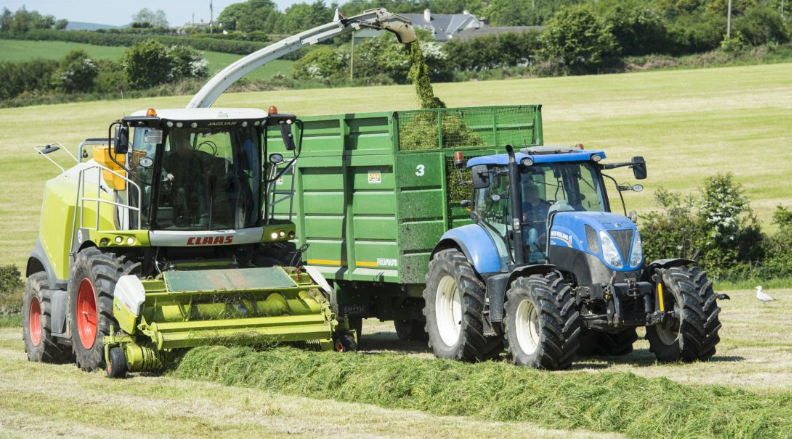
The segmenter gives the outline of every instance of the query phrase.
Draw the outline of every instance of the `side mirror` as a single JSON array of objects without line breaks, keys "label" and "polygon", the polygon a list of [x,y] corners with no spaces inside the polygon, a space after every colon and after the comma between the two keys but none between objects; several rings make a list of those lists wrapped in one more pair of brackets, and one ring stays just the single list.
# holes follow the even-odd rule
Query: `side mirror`
[{"label": "side mirror", "polygon": [[279,153],[274,153],[270,154],[269,159],[270,163],[274,165],[278,165],[284,161],[283,155]]},{"label": "side mirror", "polygon": [[460,202],[460,206],[464,208],[468,208],[469,209],[471,205],[471,201],[469,200],[463,200]]},{"label": "side mirror", "polygon": [[633,172],[635,178],[639,180],[647,178],[647,171],[646,164],[644,158],[640,156],[636,156],[631,159]]},{"label": "side mirror", "polygon": [[129,128],[124,126],[117,126],[115,129],[115,136],[113,148],[115,154],[127,154],[129,147]]},{"label": "side mirror", "polygon": [[285,149],[291,151],[295,150],[296,148],[294,141],[294,137],[291,130],[292,124],[282,123],[280,126],[281,135],[285,146]]},{"label": "side mirror", "polygon": [[489,187],[490,185],[489,173],[486,165],[476,165],[478,166],[473,166],[471,170],[473,185],[475,189],[481,189]]}]

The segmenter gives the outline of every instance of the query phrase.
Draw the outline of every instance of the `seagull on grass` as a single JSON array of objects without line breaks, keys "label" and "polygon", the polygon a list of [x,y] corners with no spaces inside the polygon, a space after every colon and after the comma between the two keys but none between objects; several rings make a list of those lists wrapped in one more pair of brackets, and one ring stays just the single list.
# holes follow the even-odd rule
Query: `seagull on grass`
[{"label": "seagull on grass", "polygon": [[757,292],[756,296],[758,300],[762,302],[763,304],[767,302],[777,300],[765,293],[763,291],[761,286],[757,286],[756,288]]}]

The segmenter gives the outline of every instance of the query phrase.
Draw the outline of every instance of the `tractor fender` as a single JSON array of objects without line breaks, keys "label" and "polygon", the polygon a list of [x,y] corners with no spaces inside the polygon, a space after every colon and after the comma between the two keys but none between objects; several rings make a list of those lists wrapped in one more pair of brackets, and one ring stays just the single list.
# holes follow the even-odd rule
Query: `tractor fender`
[{"label": "tractor fender", "polygon": [[490,321],[494,323],[501,322],[504,315],[505,295],[510,286],[516,279],[534,274],[545,274],[557,270],[556,265],[546,264],[533,264],[514,267],[510,273],[503,273],[490,276],[486,279],[486,292],[488,300]]},{"label": "tractor fender", "polygon": [[660,259],[653,261],[649,264],[648,264],[644,273],[645,280],[649,280],[656,269],[663,269],[675,267],[694,265],[698,265],[697,262],[689,259],[681,258],[669,258],[665,259]]},{"label": "tractor fender", "polygon": [[59,289],[65,290],[67,286],[67,280],[61,280],[57,278],[45,251],[44,252],[40,237],[28,259],[25,272],[25,276],[28,277],[38,272],[44,272],[47,274],[48,284],[48,288],[52,290]]},{"label": "tractor fender", "polygon": [[478,274],[501,272],[501,259],[494,241],[490,235],[480,226],[476,224],[471,224],[464,226],[452,229],[446,232],[432,251],[432,257],[441,250],[452,248],[456,248],[463,252]]}]

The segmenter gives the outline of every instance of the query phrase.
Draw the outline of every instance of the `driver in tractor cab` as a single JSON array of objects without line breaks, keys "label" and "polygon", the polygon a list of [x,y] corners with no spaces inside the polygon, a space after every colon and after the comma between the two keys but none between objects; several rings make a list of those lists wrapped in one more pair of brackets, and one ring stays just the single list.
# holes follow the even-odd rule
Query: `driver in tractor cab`
[{"label": "driver in tractor cab", "polygon": [[190,141],[190,132],[182,129],[173,129],[170,135],[170,150],[165,156],[163,166],[163,181],[171,183],[169,198],[174,210],[174,223],[189,223],[194,222],[195,213],[200,213],[200,224],[208,223],[205,191],[203,181],[203,162],[194,151]]},{"label": "driver in tractor cab", "polygon": [[539,252],[543,251],[543,243],[546,238],[546,224],[550,206],[548,202],[540,198],[538,188],[532,181],[524,181],[522,184],[523,197],[522,208],[522,221],[524,226],[526,242],[530,252]]}]

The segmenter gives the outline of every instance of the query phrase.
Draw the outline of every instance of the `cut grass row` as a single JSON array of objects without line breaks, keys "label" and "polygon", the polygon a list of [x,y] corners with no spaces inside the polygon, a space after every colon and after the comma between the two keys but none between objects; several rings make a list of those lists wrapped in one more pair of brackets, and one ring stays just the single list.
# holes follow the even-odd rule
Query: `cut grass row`
[{"label": "cut grass row", "polygon": [[282,348],[260,352],[247,348],[208,347],[190,350],[172,374],[180,378],[210,381],[227,385],[271,390],[277,393],[373,404],[388,408],[419,410],[439,415],[471,416],[482,420],[535,423],[549,428],[576,429],[622,433],[636,438],[673,437],[778,438],[792,436],[792,394],[765,395],[719,386],[692,387],[679,384],[665,378],[647,379],[628,373],[607,372],[596,374],[582,372],[552,373],[493,362],[465,364],[444,360],[429,360],[402,355],[384,354],[379,355],[318,353]]}]

